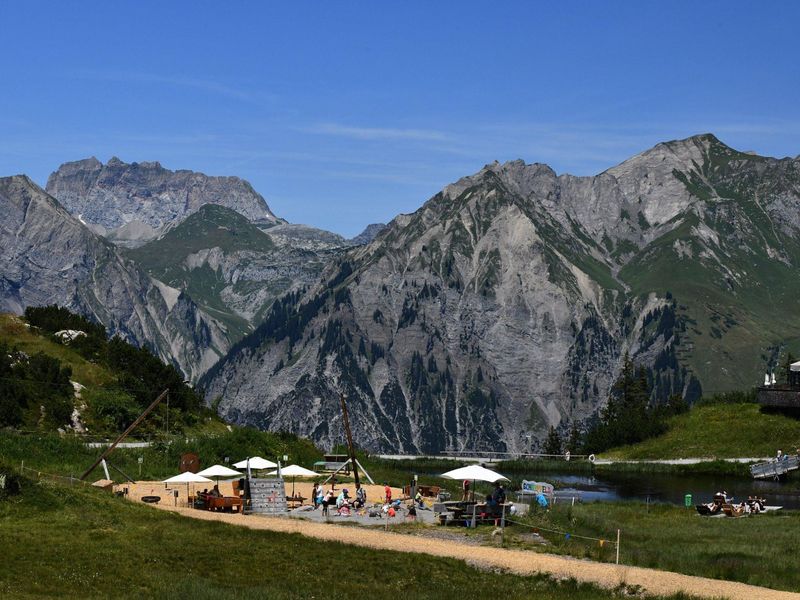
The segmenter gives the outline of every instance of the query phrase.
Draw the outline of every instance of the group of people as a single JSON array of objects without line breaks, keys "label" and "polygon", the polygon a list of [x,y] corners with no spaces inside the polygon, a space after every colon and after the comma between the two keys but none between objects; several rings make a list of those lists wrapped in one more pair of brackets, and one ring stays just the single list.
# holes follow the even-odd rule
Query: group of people
[{"label": "group of people", "polygon": [[314,507],[316,509],[322,507],[322,515],[329,515],[329,508],[335,505],[338,515],[349,515],[352,510],[357,510],[366,506],[367,498],[365,488],[359,484],[356,485],[356,492],[355,497],[351,496],[348,488],[343,488],[337,495],[335,491],[331,489],[325,490],[322,485],[315,483],[312,492]]}]

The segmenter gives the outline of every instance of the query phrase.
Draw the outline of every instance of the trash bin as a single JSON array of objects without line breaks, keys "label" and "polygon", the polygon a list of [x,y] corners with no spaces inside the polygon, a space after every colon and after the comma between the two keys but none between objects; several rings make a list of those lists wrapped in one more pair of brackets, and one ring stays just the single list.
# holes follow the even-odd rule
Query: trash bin
[{"label": "trash bin", "polygon": [[688,509],[689,508],[692,506],[692,495],[690,494],[686,494],[685,497],[685,505]]}]

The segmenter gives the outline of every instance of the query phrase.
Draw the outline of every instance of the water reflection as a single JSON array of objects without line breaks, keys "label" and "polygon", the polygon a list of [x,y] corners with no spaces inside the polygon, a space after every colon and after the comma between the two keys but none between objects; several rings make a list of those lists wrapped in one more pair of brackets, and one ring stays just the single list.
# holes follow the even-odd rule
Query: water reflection
[{"label": "water reflection", "polygon": [[556,488],[556,495],[562,497],[579,496],[582,502],[632,500],[669,503],[683,505],[686,494],[692,494],[692,503],[708,502],[716,491],[725,490],[737,500],[744,500],[750,495],[766,497],[768,504],[782,506],[788,509],[800,509],[800,482],[791,479],[783,482],[749,480],[730,476],[615,473],[606,473],[590,475],[582,475],[559,473],[540,473],[524,478],[552,483]]}]

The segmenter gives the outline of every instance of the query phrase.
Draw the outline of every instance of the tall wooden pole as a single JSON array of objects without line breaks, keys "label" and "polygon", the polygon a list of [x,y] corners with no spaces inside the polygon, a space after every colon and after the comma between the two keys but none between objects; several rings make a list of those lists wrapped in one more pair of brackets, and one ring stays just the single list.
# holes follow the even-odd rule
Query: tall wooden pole
[{"label": "tall wooden pole", "polygon": [[348,413],[344,394],[340,393],[340,401],[342,409],[345,430],[350,457],[351,466],[353,467],[354,479],[356,489],[360,488],[360,485],[357,460],[350,427]]},{"label": "tall wooden pole", "polygon": [[103,460],[107,458],[120,442],[143,421],[148,414],[168,395],[169,390],[165,389],[137,419],[119,436],[81,476],[79,480],[84,480]]}]

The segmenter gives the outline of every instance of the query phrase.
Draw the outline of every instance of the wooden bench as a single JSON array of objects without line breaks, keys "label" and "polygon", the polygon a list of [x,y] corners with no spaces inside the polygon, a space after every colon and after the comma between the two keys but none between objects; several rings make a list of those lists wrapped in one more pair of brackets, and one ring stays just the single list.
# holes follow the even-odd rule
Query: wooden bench
[{"label": "wooden bench", "polygon": [[242,503],[242,499],[237,497],[208,497],[206,501],[206,509],[212,511],[227,511],[227,510],[239,512],[241,511]]}]

